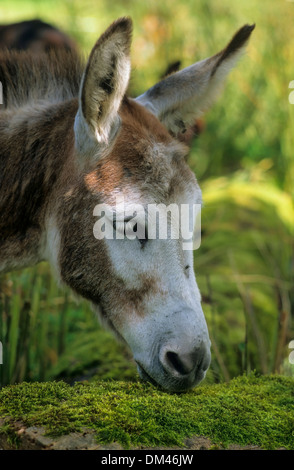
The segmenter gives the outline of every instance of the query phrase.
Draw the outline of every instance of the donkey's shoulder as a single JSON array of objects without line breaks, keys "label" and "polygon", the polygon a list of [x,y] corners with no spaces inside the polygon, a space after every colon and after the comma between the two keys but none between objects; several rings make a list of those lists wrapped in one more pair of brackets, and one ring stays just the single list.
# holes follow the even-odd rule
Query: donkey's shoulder
[{"label": "donkey's shoulder", "polygon": [[60,50],[50,50],[49,52],[36,55],[28,51],[19,51],[4,49],[0,51],[0,79],[3,89],[3,102],[4,108],[17,107],[22,106],[29,102],[34,102],[37,100],[47,100],[51,102],[58,102],[70,99],[78,96],[79,87],[84,66],[83,61],[76,51]]}]

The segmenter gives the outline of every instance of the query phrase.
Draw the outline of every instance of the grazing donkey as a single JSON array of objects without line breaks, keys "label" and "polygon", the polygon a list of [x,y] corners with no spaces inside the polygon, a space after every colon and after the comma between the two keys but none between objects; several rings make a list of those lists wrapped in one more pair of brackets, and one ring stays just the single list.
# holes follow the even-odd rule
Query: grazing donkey
[{"label": "grazing donkey", "polygon": [[[130,219],[116,207],[117,199],[123,198],[127,205],[138,204],[147,209],[148,204],[201,204],[201,193],[195,177],[186,163],[188,150],[179,137],[214,100],[227,74],[242,52],[254,27],[246,25],[239,30],[225,49],[216,55],[168,76],[136,99],[126,97],[130,71],[130,50],[132,23],[129,18],[121,18],[112,24],[94,45],[85,68],[73,53],[53,51],[45,58],[33,56],[29,53],[0,52],[0,79],[3,85],[3,102],[0,118],[0,270],[6,271],[48,260],[60,280],[89,301],[105,323],[130,346],[141,377],[172,391],[183,391],[196,385],[203,379],[210,363],[210,341],[193,269],[193,250],[184,250],[181,238],[150,238],[141,234],[132,239],[124,235],[124,230]],[[95,237],[93,226],[97,220],[95,208],[103,203],[110,209],[109,220],[119,233],[112,238]],[[146,219],[142,214],[135,223],[148,233]]]},{"label": "grazing donkey", "polygon": [[29,49],[32,53],[37,54],[47,52],[51,49],[62,48],[69,50],[76,50],[76,46],[74,40],[53,26],[40,20],[36,19],[9,24],[0,25],[0,48],[4,48],[20,50],[25,50]]}]

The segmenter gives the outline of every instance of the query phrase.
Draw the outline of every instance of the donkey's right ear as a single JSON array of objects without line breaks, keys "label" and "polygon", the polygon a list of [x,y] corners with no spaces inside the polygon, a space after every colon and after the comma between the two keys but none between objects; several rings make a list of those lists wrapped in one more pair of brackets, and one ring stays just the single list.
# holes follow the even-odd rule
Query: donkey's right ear
[{"label": "donkey's right ear", "polygon": [[130,50],[132,31],[132,21],[128,18],[120,18],[109,27],[98,40],[91,51],[81,83],[79,101],[79,107],[75,122],[75,137],[78,150],[86,150],[95,143],[97,149],[97,143],[103,146],[110,144],[119,129],[120,123],[118,112],[129,82],[130,72],[131,67],[130,62]]}]

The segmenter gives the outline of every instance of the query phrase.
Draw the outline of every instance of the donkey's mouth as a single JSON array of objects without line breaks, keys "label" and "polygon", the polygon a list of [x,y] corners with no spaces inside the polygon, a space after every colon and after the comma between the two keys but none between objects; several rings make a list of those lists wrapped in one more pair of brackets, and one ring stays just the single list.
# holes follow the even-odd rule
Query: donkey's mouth
[{"label": "donkey's mouth", "polygon": [[159,386],[157,382],[147,373],[140,363],[136,361],[137,365],[138,372],[140,376],[141,379],[145,381],[149,382],[153,385],[155,386]]}]

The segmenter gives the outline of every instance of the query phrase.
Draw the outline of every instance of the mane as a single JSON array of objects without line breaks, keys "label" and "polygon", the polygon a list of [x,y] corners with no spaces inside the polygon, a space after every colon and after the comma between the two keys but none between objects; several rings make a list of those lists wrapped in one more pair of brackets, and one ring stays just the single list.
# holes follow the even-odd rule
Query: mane
[{"label": "mane", "polygon": [[0,79],[3,89],[3,104],[0,108],[5,109],[18,107],[41,100],[53,103],[62,102],[77,97],[84,68],[84,63],[80,56],[74,51],[52,49],[47,53],[35,54],[28,51],[0,50]]}]

